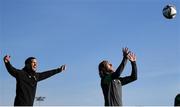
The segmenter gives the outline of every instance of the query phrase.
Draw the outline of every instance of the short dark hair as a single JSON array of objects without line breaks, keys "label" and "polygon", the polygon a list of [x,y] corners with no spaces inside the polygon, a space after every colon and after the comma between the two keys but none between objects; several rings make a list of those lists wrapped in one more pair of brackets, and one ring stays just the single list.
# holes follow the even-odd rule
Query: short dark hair
[{"label": "short dark hair", "polygon": [[180,106],[180,94],[177,94],[175,98],[174,106]]},{"label": "short dark hair", "polygon": [[30,64],[32,59],[37,59],[34,57],[28,57],[25,61],[25,65]]},{"label": "short dark hair", "polygon": [[98,67],[99,71],[99,74],[101,78],[104,77],[105,69],[106,71],[106,66],[108,62],[107,60],[103,60],[99,65]]}]

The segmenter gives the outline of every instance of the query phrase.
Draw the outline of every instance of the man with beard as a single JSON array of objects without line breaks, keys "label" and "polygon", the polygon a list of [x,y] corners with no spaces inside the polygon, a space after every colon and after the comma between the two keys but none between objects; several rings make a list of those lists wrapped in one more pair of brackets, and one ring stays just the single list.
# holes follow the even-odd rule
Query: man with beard
[{"label": "man with beard", "polygon": [[14,106],[33,106],[33,104],[36,92],[37,82],[38,82],[52,76],[65,70],[66,69],[66,65],[63,65],[56,69],[51,70],[40,73],[36,72],[37,66],[37,61],[35,57],[30,57],[25,60],[25,65],[23,69],[21,70],[14,68],[10,63],[10,56],[8,55],[7,54],[4,58],[4,62],[8,72],[14,77],[15,77],[16,81],[16,95],[14,103]]},{"label": "man with beard", "polygon": [[[137,71],[136,62],[136,58],[135,54],[129,51],[128,52],[128,48],[123,48],[123,59],[121,63],[115,72],[114,68],[113,70],[112,64],[105,60],[100,63],[99,66],[99,74],[101,78],[101,86],[104,97],[105,104],[103,105],[108,106],[122,106],[122,86],[136,80],[137,78]],[[131,63],[132,69],[131,75],[129,76],[124,77],[120,77],[121,74],[127,62],[128,59]]]}]

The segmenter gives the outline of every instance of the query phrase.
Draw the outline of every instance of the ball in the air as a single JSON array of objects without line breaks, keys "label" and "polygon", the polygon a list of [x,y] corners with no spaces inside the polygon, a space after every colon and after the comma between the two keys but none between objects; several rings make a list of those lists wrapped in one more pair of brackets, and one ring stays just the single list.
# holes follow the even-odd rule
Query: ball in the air
[{"label": "ball in the air", "polygon": [[177,14],[176,7],[172,5],[169,4],[167,5],[163,8],[163,16],[168,19],[172,19],[175,18],[176,14]]}]

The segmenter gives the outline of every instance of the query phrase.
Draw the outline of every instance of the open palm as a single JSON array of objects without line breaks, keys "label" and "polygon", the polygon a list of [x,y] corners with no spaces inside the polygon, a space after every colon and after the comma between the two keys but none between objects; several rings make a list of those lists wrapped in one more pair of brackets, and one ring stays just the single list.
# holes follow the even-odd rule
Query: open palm
[{"label": "open palm", "polygon": [[127,56],[129,60],[133,62],[136,61],[136,55],[134,53],[130,52]]}]

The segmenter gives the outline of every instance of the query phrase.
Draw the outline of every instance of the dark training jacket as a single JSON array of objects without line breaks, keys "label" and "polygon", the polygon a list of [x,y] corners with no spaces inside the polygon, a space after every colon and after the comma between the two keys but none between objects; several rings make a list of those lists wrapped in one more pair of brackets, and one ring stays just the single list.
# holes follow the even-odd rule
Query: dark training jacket
[{"label": "dark training jacket", "polygon": [[33,106],[33,104],[36,92],[37,82],[38,82],[47,78],[55,74],[60,72],[60,70],[58,69],[51,70],[40,73],[31,73],[34,71],[29,71],[25,69],[21,70],[19,70],[15,68],[8,62],[9,63],[5,63],[5,65],[7,69],[7,70],[12,76],[16,78],[16,95],[14,103],[14,106]]},{"label": "dark training jacket", "polygon": [[131,62],[132,67],[132,71],[130,76],[122,77],[120,77],[120,75],[122,72],[127,61],[127,59],[125,58],[123,58],[122,62],[118,68],[114,73],[105,74],[105,76],[101,77],[101,86],[103,93],[105,102],[105,106],[122,106],[122,86],[136,80],[137,78],[137,69],[136,62]]}]

